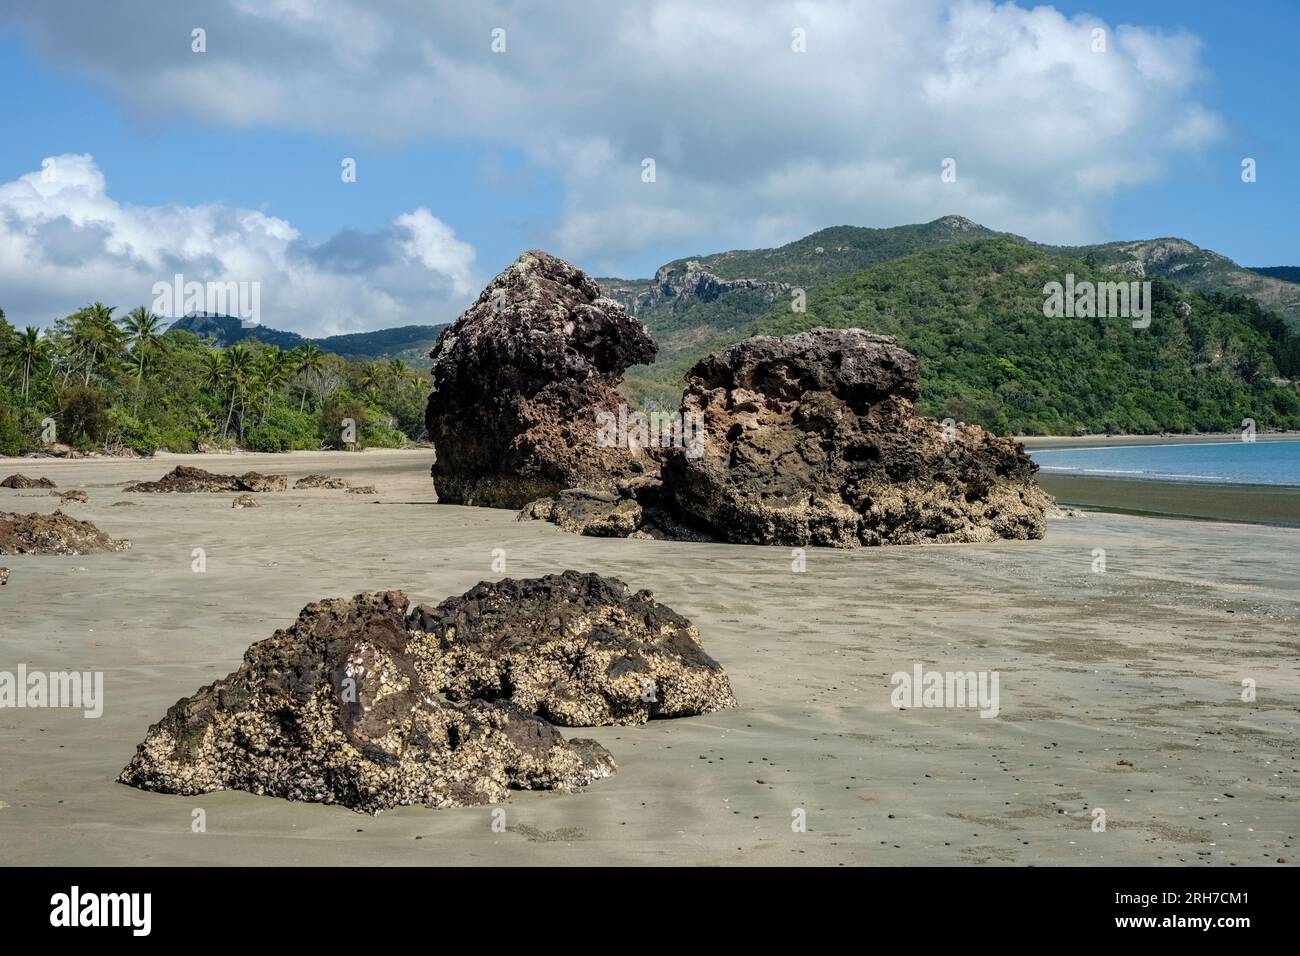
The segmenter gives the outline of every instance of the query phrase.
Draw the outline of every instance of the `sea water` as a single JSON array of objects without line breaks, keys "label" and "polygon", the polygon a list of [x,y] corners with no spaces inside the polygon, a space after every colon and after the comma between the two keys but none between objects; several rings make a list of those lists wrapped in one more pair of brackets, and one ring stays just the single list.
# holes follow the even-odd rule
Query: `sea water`
[{"label": "sea water", "polygon": [[1300,486],[1300,441],[1223,442],[1033,450],[1030,456],[1039,464],[1043,474],[1069,474],[1103,477],[1231,484],[1248,484]]}]

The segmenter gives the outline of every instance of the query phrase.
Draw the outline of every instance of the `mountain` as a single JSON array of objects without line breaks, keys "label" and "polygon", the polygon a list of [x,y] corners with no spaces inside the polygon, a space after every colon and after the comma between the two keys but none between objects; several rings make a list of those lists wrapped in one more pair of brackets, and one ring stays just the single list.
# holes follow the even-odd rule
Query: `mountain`
[{"label": "mountain", "polygon": [[1074,247],[1061,247],[1062,252],[1075,254],[1110,271],[1126,273],[1140,278],[1159,277],[1169,280],[1190,291],[1236,293],[1249,296],[1263,306],[1280,314],[1293,326],[1300,327],[1300,285],[1264,270],[1243,268],[1226,257],[1177,237]]},{"label": "mountain", "polygon": [[244,326],[239,319],[231,316],[201,313],[182,317],[171,324],[168,331],[186,331],[198,337],[214,340],[217,345],[226,347],[246,338],[252,338],[287,350],[309,341],[324,350],[348,358],[383,359],[397,357],[416,367],[429,367],[428,353],[444,325],[411,325],[368,332],[343,334],[319,338],[307,338],[292,332],[278,330],[260,325]]},{"label": "mountain", "polygon": [[[701,356],[753,334],[786,334],[817,327],[859,327],[893,335],[921,359],[921,412],[982,424],[1000,433],[1177,432],[1235,429],[1243,418],[1254,418],[1260,428],[1300,427],[1300,397],[1286,376],[1300,375],[1300,339],[1281,317],[1227,283],[1227,291],[1195,291],[1160,277],[1154,265],[1145,269],[1153,300],[1150,328],[1135,329],[1127,318],[1046,318],[1044,286],[1073,274],[1076,282],[1112,282],[1135,276],[1116,265],[1142,251],[1114,247],[1054,248],[972,225],[948,240],[933,230],[901,255],[889,257],[889,247],[859,248],[858,256],[876,254],[876,263],[832,276],[820,271],[802,312],[775,296],[757,312],[750,287],[681,295],[675,300],[642,295],[648,327],[664,347],[657,365],[628,370],[625,390],[631,399],[675,405],[683,373]],[[747,277],[762,283],[793,274],[780,261],[776,270]],[[729,309],[731,322],[723,326],[708,320]],[[781,249],[758,254],[779,261]],[[1146,259],[1168,267],[1170,256]]]},{"label": "mountain", "polygon": [[1274,267],[1252,267],[1250,271],[1272,278],[1295,284],[1300,284],[1300,267],[1290,266],[1278,266]]},{"label": "mountain", "polygon": [[923,249],[995,233],[960,216],[946,216],[929,223],[878,229],[849,226],[830,227],[778,248],[732,251],[675,260],[659,268],[653,279],[596,278],[605,295],[616,300],[644,324],[660,347],[658,364],[672,363],[683,354],[696,354],[701,343],[726,338],[781,300],[788,302],[799,288],[806,292],[838,276]]}]

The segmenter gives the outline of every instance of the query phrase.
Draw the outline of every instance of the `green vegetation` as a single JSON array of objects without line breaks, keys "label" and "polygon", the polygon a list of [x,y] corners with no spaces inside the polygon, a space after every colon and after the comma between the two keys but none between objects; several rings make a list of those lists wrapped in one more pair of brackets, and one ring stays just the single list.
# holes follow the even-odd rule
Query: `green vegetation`
[{"label": "green vegetation", "polygon": [[857,327],[893,335],[921,360],[921,413],[979,423],[1000,434],[1064,434],[1107,431],[1135,433],[1235,430],[1244,417],[1255,418],[1260,428],[1300,428],[1300,397],[1290,379],[1300,375],[1300,337],[1277,315],[1243,294],[1191,293],[1159,278],[1151,280],[1154,305],[1150,328],[1135,329],[1123,318],[1045,318],[1043,285],[1073,272],[1077,282],[1132,278],[1103,271],[1098,261],[1012,237],[987,235],[926,249],[827,281],[808,293],[806,312],[794,312],[788,303],[770,304],[762,315],[724,330],[714,325],[684,348],[669,349],[669,361],[632,371],[626,389],[632,400],[676,404],[684,371],[706,353],[754,334],[788,334],[817,327]]},{"label": "green vegetation", "polygon": [[424,405],[430,387],[426,376],[396,357],[385,361],[343,358],[305,340],[290,352],[250,336],[223,348],[176,328],[162,332],[162,321],[142,306],[117,319],[114,308],[96,302],[56,322],[50,330],[11,328],[0,309],[0,456],[39,450],[45,420],[53,419],[59,441],[81,450],[131,450],[146,455],[162,449],[178,452],[237,447],[264,452],[342,447],[342,419],[351,418],[356,425],[356,447],[397,447],[422,435]]}]

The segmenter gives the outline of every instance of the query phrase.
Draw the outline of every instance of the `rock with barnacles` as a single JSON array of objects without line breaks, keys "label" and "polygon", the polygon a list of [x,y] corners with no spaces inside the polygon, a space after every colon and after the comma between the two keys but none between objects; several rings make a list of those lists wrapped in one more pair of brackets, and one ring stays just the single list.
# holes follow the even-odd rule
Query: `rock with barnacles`
[{"label": "rock with barnacles", "polygon": [[297,480],[293,486],[294,490],[311,489],[325,489],[344,490],[349,487],[348,482],[338,477],[320,474],[311,474]]},{"label": "rock with barnacles", "polygon": [[127,551],[131,546],[130,540],[113,539],[90,522],[76,519],[56,510],[53,514],[21,514],[10,512],[0,512],[0,555],[84,555]]},{"label": "rock with barnacles", "polygon": [[246,494],[241,494],[232,499],[232,509],[239,509],[256,508],[260,506],[257,501],[252,495]]},{"label": "rock with barnacles", "polygon": [[39,488],[44,489],[55,488],[56,484],[51,480],[45,477],[32,478],[18,473],[5,477],[0,483],[0,488],[21,489],[30,489]]},{"label": "rock with barnacles", "polygon": [[540,578],[482,583],[463,595],[434,606],[420,605],[411,614],[416,663],[428,686],[455,700],[503,700],[564,726],[638,724],[654,718],[704,714],[737,705],[726,672],[702,648],[697,629],[685,618],[655,600],[649,591],[633,592],[618,579],[568,571]]},{"label": "rock with barnacles", "polygon": [[73,489],[60,493],[52,490],[49,495],[59,498],[62,503],[88,503],[89,499],[87,494],[84,490],[77,489]]},{"label": "rock with barnacles", "polygon": [[503,701],[472,700],[462,704],[443,701],[421,677],[412,645],[416,636],[407,627],[407,599],[399,592],[379,592],[311,604],[303,610],[295,624],[250,647],[239,670],[177,702],[149,732],[118,781],[147,790],[193,795],[231,788],[293,800],[338,804],[370,814],[401,805],[470,806],[502,801],[511,789],[571,791],[614,772],[610,755],[594,741],[566,740],[554,726]]},{"label": "rock with barnacles", "polygon": [[123,490],[128,492],[177,493],[248,492],[274,492],[285,491],[289,485],[287,475],[265,475],[252,471],[239,475],[228,475],[210,472],[200,468],[181,465],[155,481],[129,483]]}]

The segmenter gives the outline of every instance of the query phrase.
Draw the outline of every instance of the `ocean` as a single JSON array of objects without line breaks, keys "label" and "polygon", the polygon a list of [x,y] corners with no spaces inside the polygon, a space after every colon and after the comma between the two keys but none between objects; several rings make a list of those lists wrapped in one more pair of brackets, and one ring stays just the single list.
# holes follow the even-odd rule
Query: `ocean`
[{"label": "ocean", "polygon": [[1300,486],[1300,441],[1237,442],[1199,443],[1032,450],[1030,454],[1045,474],[1054,474],[1224,484],[1244,484]]}]

